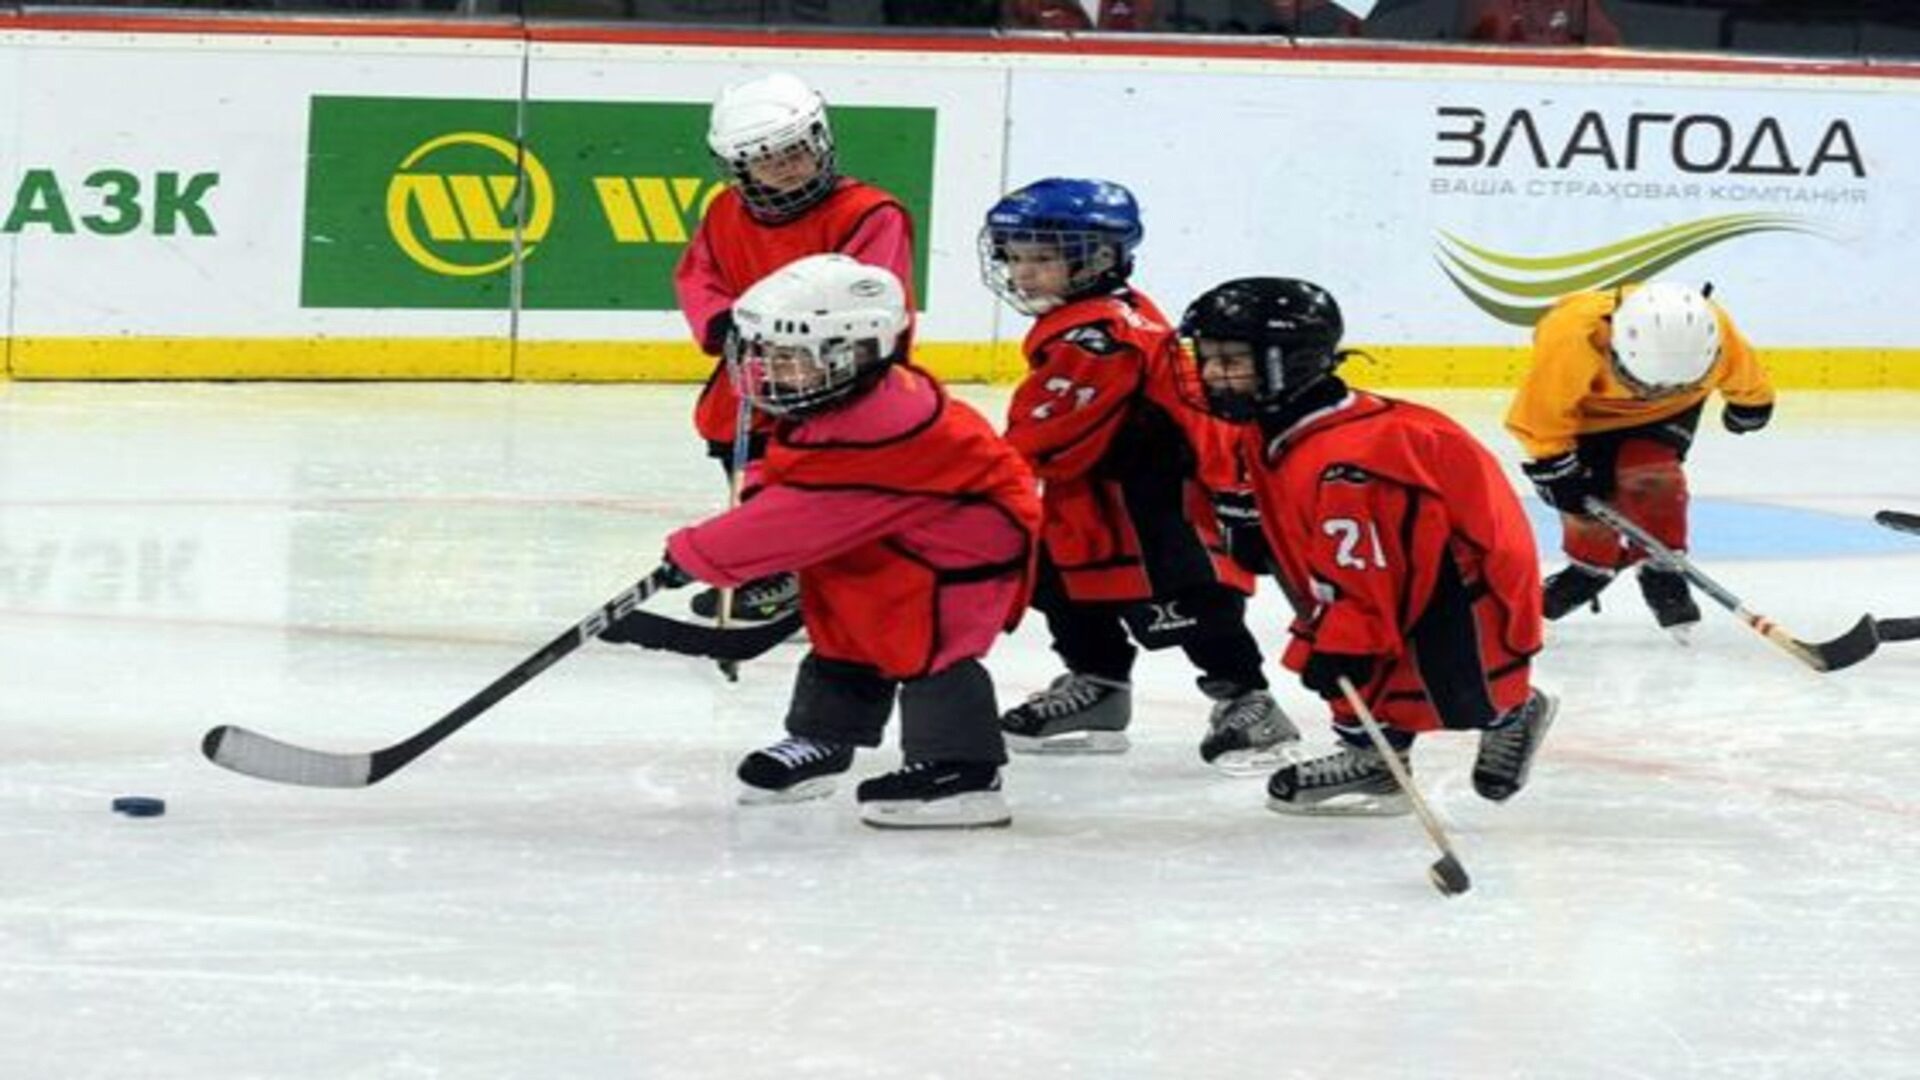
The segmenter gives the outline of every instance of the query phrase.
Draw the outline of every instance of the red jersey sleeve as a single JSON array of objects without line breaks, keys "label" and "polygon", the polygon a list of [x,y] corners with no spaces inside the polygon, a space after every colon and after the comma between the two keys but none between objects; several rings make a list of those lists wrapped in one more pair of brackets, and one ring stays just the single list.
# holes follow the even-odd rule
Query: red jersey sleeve
[{"label": "red jersey sleeve", "polygon": [[1095,323],[1075,327],[1043,344],[1035,353],[1033,368],[1017,389],[1010,404],[1006,438],[1027,460],[1042,480],[1072,479],[1090,471],[1105,455],[1116,433],[1130,412],[1144,375],[1144,359],[1137,349],[1113,337]]},{"label": "red jersey sleeve", "polygon": [[708,229],[704,220],[681,255],[674,274],[674,286],[679,307],[688,323],[694,341],[709,355],[718,356],[725,342],[709,339],[709,331],[716,316],[730,310],[737,296],[728,285],[712,252]]}]

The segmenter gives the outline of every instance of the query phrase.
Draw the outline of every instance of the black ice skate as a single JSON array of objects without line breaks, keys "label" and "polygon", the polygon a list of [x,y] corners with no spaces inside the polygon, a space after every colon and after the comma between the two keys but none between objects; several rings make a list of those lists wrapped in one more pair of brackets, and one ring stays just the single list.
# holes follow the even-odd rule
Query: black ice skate
[{"label": "black ice skate", "polygon": [[771,746],[752,752],[741,761],[736,773],[743,785],[738,801],[749,805],[796,802],[825,797],[835,789],[834,777],[850,768],[854,757],[853,746],[823,742],[799,736],[790,736]]},{"label": "black ice skate", "polygon": [[1125,751],[1130,744],[1124,732],[1130,721],[1130,684],[1071,672],[1055,679],[1048,688],[1030,695],[1027,701],[1003,714],[1001,721],[1009,749],[1026,753],[1116,753]]},{"label": "black ice skate", "polygon": [[1507,715],[1502,725],[1483,730],[1472,776],[1474,788],[1482,797],[1494,801],[1504,801],[1520,791],[1525,785],[1534,758],[1552,723],[1558,707],[1557,699],[1536,688],[1531,691],[1526,701]]},{"label": "black ice skate", "polygon": [[1263,775],[1290,759],[1299,744],[1300,733],[1266,690],[1247,690],[1224,680],[1202,679],[1200,689],[1216,702],[1209,718],[1210,730],[1198,748],[1203,760],[1225,774],[1237,776]]},{"label": "black ice skate", "polygon": [[1286,765],[1273,774],[1268,783],[1269,808],[1279,813],[1328,816],[1398,816],[1410,813],[1410,801],[1379,754],[1373,748],[1344,745],[1328,754]]},{"label": "black ice skate", "polygon": [[1548,620],[1557,620],[1582,605],[1590,605],[1594,613],[1599,611],[1598,595],[1613,581],[1614,572],[1593,567],[1576,562],[1549,576],[1544,583],[1543,615]]},{"label": "black ice skate", "polygon": [[[788,572],[749,581],[733,590],[729,619],[740,622],[772,622],[798,609],[799,598],[797,577]],[[709,588],[694,595],[688,604],[692,613],[703,618],[714,619],[719,611],[719,589]]]},{"label": "black ice skate", "polygon": [[857,793],[862,821],[874,827],[910,829],[1003,827],[1011,824],[1011,814],[1002,794],[998,767],[988,762],[910,762],[900,769],[860,783]]},{"label": "black ice skate", "polygon": [[1691,595],[1689,583],[1682,573],[1643,563],[1638,573],[1638,583],[1644,599],[1660,627],[1667,630],[1682,644],[1688,644],[1692,628],[1700,621],[1701,611]]}]

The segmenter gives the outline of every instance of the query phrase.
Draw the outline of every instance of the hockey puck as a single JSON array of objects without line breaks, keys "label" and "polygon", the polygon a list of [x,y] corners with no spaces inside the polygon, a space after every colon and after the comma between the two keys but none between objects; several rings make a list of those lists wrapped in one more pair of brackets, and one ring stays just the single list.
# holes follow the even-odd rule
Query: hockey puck
[{"label": "hockey puck", "polygon": [[1429,875],[1434,885],[1442,894],[1450,897],[1462,894],[1469,890],[1471,886],[1470,880],[1464,868],[1450,852],[1430,866]]},{"label": "hockey puck", "polygon": [[166,805],[163,799],[145,796],[121,796],[113,799],[111,806],[114,812],[131,817],[156,817],[165,814]]}]

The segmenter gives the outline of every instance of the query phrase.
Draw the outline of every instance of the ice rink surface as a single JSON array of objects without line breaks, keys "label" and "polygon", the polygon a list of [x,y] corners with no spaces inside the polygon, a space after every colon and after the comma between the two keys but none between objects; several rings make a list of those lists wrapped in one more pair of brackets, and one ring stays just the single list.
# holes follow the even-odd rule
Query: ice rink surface
[{"label": "ice rink surface", "polygon": [[[1195,755],[1207,707],[1178,653],[1142,658],[1132,752],[1120,758],[1017,760],[1007,775],[1012,829],[958,834],[876,833],[857,822],[849,790],[802,807],[738,808],[731,769],[742,752],[776,738],[799,649],[779,648],[729,686],[705,663],[602,645],[580,651],[384,785],[347,791],[283,788],[214,769],[197,752],[207,727],[232,722],[328,750],[372,750],[420,729],[651,568],[667,531],[720,505],[719,472],[693,448],[687,387],[0,384],[0,1077],[13,1078],[1209,1078],[1384,1080],[1391,1078],[1916,1078],[1920,1059],[1920,644],[1889,644],[1862,666],[1826,676],[1804,669],[1709,603],[1691,649],[1655,629],[1630,581],[1607,594],[1605,611],[1555,624],[1538,676],[1564,703],[1528,790],[1504,806],[1480,801],[1469,787],[1470,735],[1423,741],[1414,766],[1477,884],[1467,897],[1444,900],[1424,880],[1433,853],[1414,820],[1300,820],[1266,811],[1262,781],[1217,777]],[[1920,509],[1920,395],[1787,393],[1773,429],[1736,440],[1709,414],[1694,456],[1697,561],[1747,601],[1805,639],[1836,636],[1864,612],[1920,615],[1920,541],[1872,526],[1875,508]],[[1056,673],[1037,617],[989,658],[1006,706]],[[1414,393],[1456,413],[1510,461],[1497,393]],[[1328,741],[1322,707],[1288,678],[1277,690],[1316,746]],[[1285,623],[1270,584],[1255,601],[1255,633],[1276,652]],[[166,797],[167,816],[132,821],[107,810],[123,792]],[[861,756],[856,775],[893,767],[892,748]],[[1005,391],[962,389],[997,416]]]}]

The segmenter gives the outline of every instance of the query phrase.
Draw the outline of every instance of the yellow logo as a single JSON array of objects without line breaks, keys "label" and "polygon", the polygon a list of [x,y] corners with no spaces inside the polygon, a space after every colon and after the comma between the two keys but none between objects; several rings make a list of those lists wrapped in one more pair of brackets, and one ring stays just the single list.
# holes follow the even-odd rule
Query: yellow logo
[{"label": "yellow logo", "polygon": [[691,229],[726,187],[724,182],[694,177],[601,176],[593,178],[594,186],[615,241],[624,244],[658,243],[683,244],[688,242]]},{"label": "yellow logo", "polygon": [[[387,226],[394,240],[412,261],[430,271],[447,276],[470,277],[493,273],[531,256],[550,229],[554,212],[554,189],[549,175],[538,158],[509,140],[478,132],[458,132],[431,139],[408,154],[389,183],[386,201]],[[467,148],[501,159],[505,167],[484,172],[437,171],[422,163],[437,153],[455,148]],[[524,213],[525,221],[516,245],[515,227]],[[467,245],[478,245],[478,256]],[[519,187],[523,173],[527,188]]]}]

